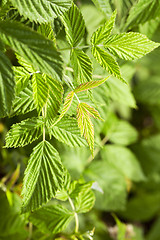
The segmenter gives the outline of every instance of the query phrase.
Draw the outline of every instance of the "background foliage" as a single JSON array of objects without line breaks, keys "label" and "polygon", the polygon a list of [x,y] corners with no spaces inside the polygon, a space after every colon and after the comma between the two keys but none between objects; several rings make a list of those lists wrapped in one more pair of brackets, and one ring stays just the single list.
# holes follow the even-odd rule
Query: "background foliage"
[{"label": "background foliage", "polygon": [[42,239],[48,240],[55,239],[82,239],[109,240],[113,239],[124,240],[130,239],[143,240],[159,240],[160,236],[160,190],[160,166],[159,162],[160,148],[160,94],[159,71],[160,57],[159,51],[160,33],[160,0],[108,0],[78,1],[73,4],[70,0],[60,1],[32,0],[0,0],[0,118],[0,148],[0,239],[4,240],[11,239]]}]

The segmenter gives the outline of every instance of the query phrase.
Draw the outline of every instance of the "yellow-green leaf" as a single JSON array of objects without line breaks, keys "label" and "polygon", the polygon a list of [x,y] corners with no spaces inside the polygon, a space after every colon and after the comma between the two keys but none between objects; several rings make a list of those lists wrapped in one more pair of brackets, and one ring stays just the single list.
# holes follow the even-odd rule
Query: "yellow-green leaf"
[{"label": "yellow-green leaf", "polygon": [[90,89],[97,87],[104,83],[104,82],[111,76],[107,77],[101,80],[86,82],[88,83],[83,83],[77,87],[74,91],[76,93],[89,90]]},{"label": "yellow-green leaf", "polygon": [[77,107],[77,117],[78,125],[80,129],[81,133],[82,136],[83,134],[88,143],[91,151],[93,156],[94,154],[94,128],[92,122],[90,118],[91,116],[95,118],[100,119],[102,120],[97,110],[85,103],[79,103]]}]

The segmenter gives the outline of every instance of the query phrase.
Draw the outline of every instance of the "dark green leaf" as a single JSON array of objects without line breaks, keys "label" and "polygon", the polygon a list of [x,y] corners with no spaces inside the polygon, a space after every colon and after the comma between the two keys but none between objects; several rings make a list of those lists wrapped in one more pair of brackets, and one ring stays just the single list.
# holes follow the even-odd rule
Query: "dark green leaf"
[{"label": "dark green leaf", "polygon": [[121,211],[121,215],[127,219],[130,220],[132,219],[132,221],[145,221],[150,220],[153,216],[159,212],[160,208],[159,202],[160,200],[160,196],[159,192],[152,192],[152,194],[142,193],[141,195],[133,197],[127,204],[126,209],[123,213]]},{"label": "dark green leaf", "polygon": [[14,80],[13,73],[9,59],[6,57],[4,53],[0,51],[0,117],[4,117],[10,113],[11,108],[13,99],[14,99],[14,87],[15,85]]},{"label": "dark green leaf", "polygon": [[0,192],[0,233],[0,239],[2,239],[6,237],[6,240],[7,240],[8,237],[10,239],[9,235],[11,235],[22,232],[23,232],[26,238],[27,233],[24,228],[25,224],[25,221],[24,216],[20,215],[20,211],[21,201],[20,197],[15,193],[11,193],[12,205],[13,206],[10,206],[5,193],[1,191]]},{"label": "dark green leaf", "polygon": [[22,208],[22,212],[32,211],[38,208],[43,204],[49,201],[53,197],[55,196],[57,190],[61,189],[63,184],[63,180],[64,170],[58,153],[54,147],[47,141],[43,141],[38,144],[33,150],[33,152],[30,157],[25,173],[22,193],[23,199]]},{"label": "dark green leaf", "polygon": [[126,121],[121,120],[116,123],[114,128],[109,138],[111,142],[121,145],[128,145],[134,143],[138,138],[138,133],[134,127]]},{"label": "dark green leaf", "polygon": [[61,79],[62,75],[62,60],[60,54],[56,49],[54,46],[53,42],[47,39],[43,36],[31,30],[27,27],[19,23],[15,22],[4,21],[0,21],[0,38],[15,51],[25,59],[29,64],[33,65],[36,69],[45,73],[52,76],[56,76]]},{"label": "dark green leaf", "polygon": [[55,18],[58,16],[63,14],[71,5],[71,1],[69,0],[57,1],[59,0],[39,0],[41,1],[33,0],[11,0],[11,2],[15,8],[17,8],[20,14],[24,16],[25,18],[29,18],[31,21],[40,22],[38,23],[46,22],[50,22]]}]

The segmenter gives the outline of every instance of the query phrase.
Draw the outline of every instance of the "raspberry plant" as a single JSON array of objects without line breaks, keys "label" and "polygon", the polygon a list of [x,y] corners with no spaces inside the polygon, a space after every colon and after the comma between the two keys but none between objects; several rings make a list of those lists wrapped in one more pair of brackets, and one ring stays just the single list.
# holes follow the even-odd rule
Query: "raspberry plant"
[{"label": "raspberry plant", "polygon": [[[55,0],[9,0],[2,0],[0,11],[0,70],[1,74],[0,89],[0,118],[12,117],[24,114],[22,121],[12,125],[5,138],[5,148],[14,148],[23,147],[35,141],[34,146],[25,170],[21,195],[22,199],[21,212],[19,218],[21,224],[29,224],[29,229],[33,225],[42,232],[41,239],[93,239],[94,233],[94,225],[85,232],[81,232],[79,225],[79,214],[88,212],[94,207],[95,197],[93,190],[103,192],[96,177],[88,167],[98,152],[97,148],[100,144],[105,145],[107,139],[99,140],[95,135],[106,120],[105,111],[109,108],[110,102],[105,97],[114,98],[114,86],[120,86],[127,95],[128,107],[137,107],[131,95],[128,80],[122,75],[121,70],[125,61],[132,61],[141,58],[159,46],[160,44],[150,40],[143,34],[135,31],[134,26],[147,21],[158,16],[158,12],[155,1],[139,0],[137,4],[133,5],[127,18],[127,10],[122,17],[122,12],[117,15],[116,4],[110,4],[107,0],[103,6],[102,1],[93,1],[98,9],[103,13],[103,21],[91,32],[87,27],[80,7],[70,0],[61,1]],[[85,165],[87,177],[83,176],[76,180],[71,180],[70,173],[61,159],[61,154],[57,150],[58,143],[53,144],[53,138],[73,148],[82,147],[89,148],[91,155]],[[120,146],[106,146],[102,154],[125,153],[133,162],[136,167],[137,177],[123,168],[123,173],[130,179],[134,181],[140,181],[144,179],[144,175],[138,163],[129,151]],[[99,175],[104,174],[101,165],[98,161],[93,166]],[[7,53],[12,51],[18,64],[12,65]],[[7,197],[13,201],[17,198],[16,193],[11,199],[12,192],[7,188]],[[29,234],[28,239],[38,239],[33,235]],[[108,93],[109,88],[113,88],[113,96]],[[14,175],[15,179],[19,172],[18,167]],[[112,136],[114,142],[118,141],[117,137]],[[123,121],[119,124],[127,128]],[[64,232],[69,225],[70,231]],[[110,167],[104,164],[104,170]],[[71,160],[68,156],[68,165]],[[152,4],[152,11],[149,10]],[[120,160],[120,165],[124,162]],[[148,7],[148,13],[145,12]]]}]

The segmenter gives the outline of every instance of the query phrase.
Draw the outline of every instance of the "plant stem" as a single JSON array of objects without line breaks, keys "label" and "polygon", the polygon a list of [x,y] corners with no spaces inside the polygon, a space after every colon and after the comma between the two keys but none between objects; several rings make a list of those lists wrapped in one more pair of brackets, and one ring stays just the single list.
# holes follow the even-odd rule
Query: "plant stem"
[{"label": "plant stem", "polygon": [[32,236],[32,232],[33,226],[31,222],[29,222],[29,231],[28,240],[31,240]]},{"label": "plant stem", "polygon": [[70,50],[74,49],[78,49],[91,48],[93,46],[89,45],[84,45],[86,46],[79,46],[70,48],[66,48],[58,49],[60,51]]},{"label": "plant stem", "polygon": [[76,93],[75,96],[77,99],[78,103],[80,103],[80,101]]},{"label": "plant stem", "polygon": [[[74,91],[74,86],[72,82],[71,81],[69,82],[73,91]],[[73,94],[76,96],[78,103],[80,103],[80,101],[76,93]]]},{"label": "plant stem", "polygon": [[[90,45],[83,45],[85,46],[80,46],[68,48],[57,49],[60,51],[70,50],[75,49],[80,49],[91,48],[94,46]],[[104,47],[104,45],[102,44],[100,44],[95,46],[99,47]]]},{"label": "plant stem", "polygon": [[45,127],[43,127],[43,141],[45,141]]},{"label": "plant stem", "polygon": [[40,71],[37,71],[33,73],[29,73],[30,75],[31,76],[37,73],[40,73]]},{"label": "plant stem", "polygon": [[79,228],[79,222],[78,215],[75,211],[75,233],[77,233]]},{"label": "plant stem", "polygon": [[75,233],[77,233],[79,228],[79,222],[78,215],[75,210],[75,207],[71,198],[69,197],[68,199],[73,211],[74,211],[75,223]]},{"label": "plant stem", "polygon": [[66,71],[67,70],[71,72],[74,72],[73,68],[69,67],[66,67]]},{"label": "plant stem", "polygon": [[[42,115],[44,119],[45,122],[46,114],[46,104],[42,109]],[[45,123],[44,121],[43,132],[43,141],[45,141]]]},{"label": "plant stem", "polygon": [[[69,87],[73,92],[75,88],[71,80],[67,77],[65,78],[67,79],[64,79],[68,87]],[[80,103],[80,101],[76,93],[74,93],[74,94],[77,99],[78,103]]]},{"label": "plant stem", "polygon": [[[101,79],[105,77],[106,76],[98,75],[93,75],[92,77],[97,79]],[[74,72],[73,68],[69,67],[65,67],[66,70],[72,72]]]}]

